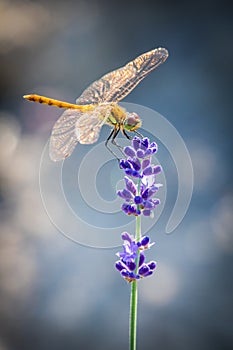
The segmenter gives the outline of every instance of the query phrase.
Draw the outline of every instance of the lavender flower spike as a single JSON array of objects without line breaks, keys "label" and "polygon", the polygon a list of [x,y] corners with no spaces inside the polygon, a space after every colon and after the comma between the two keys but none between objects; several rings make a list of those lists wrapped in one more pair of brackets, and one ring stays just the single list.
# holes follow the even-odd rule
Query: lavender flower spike
[{"label": "lavender flower spike", "polygon": [[[116,262],[115,266],[117,270],[121,273],[121,275],[126,281],[131,282],[151,275],[156,267],[156,262],[152,261],[145,263],[145,258],[144,251],[150,248],[154,243],[150,243],[149,237],[145,236],[137,243],[133,237],[126,232],[122,234],[122,238],[124,242],[123,245],[123,252],[118,252],[116,255],[121,259]],[[139,256],[139,261],[137,267],[137,260]]]},{"label": "lavender flower spike", "polygon": [[[141,139],[137,137],[132,140],[132,146],[125,147],[124,151],[127,158],[120,161],[120,166],[125,172],[125,182],[126,188],[117,192],[117,195],[124,199],[124,203],[122,205],[122,211],[128,215],[132,215],[137,216],[142,214],[145,216],[153,216],[153,211],[160,202],[158,198],[154,198],[156,193],[162,185],[157,183],[156,182],[156,175],[160,173],[162,170],[160,165],[155,165],[151,164],[151,158],[157,151],[157,144],[154,142],[150,143],[148,138]],[[139,191],[135,181],[141,180]]]}]

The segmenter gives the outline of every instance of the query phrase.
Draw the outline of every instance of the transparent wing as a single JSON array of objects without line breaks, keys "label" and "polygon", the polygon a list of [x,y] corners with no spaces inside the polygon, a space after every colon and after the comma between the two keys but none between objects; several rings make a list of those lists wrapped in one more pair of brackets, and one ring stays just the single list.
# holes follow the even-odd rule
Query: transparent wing
[{"label": "transparent wing", "polygon": [[82,117],[78,120],[77,121],[76,126],[76,130],[75,130],[78,141],[82,144],[91,144],[97,141],[98,140],[100,131],[108,116],[111,110],[111,105],[106,105],[104,106],[98,106],[90,113],[83,113]]},{"label": "transparent wing", "polygon": [[71,155],[78,141],[75,131],[75,126],[78,119],[82,117],[83,113],[77,110],[73,109],[67,109],[56,122],[52,130],[50,141],[49,149],[50,157],[53,161],[59,161],[64,159]]},{"label": "transparent wing", "polygon": [[112,107],[111,105],[103,105],[101,106],[97,106],[93,111],[84,113],[74,109],[69,109],[65,111],[57,121],[54,126],[51,133],[49,149],[50,157],[53,161],[59,161],[64,159],[70,156],[78,142],[85,144],[92,144],[98,140],[101,128],[107,119]]},{"label": "transparent wing", "polygon": [[95,104],[103,102],[116,102],[121,100],[133,90],[139,83],[142,80],[152,71],[156,68],[166,60],[168,56],[168,51],[164,48],[157,48],[141,55],[123,67],[116,70],[105,75],[99,80],[96,81],[89,86],[76,101],[77,104]]}]

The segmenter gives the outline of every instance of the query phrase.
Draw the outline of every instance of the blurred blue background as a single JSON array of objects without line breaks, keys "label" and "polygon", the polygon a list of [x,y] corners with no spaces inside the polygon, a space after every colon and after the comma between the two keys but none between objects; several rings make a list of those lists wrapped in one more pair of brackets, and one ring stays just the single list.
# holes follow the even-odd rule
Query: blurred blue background
[{"label": "blurred blue background", "polygon": [[[1,207],[0,242],[0,350],[95,349],[128,349],[128,329],[129,287],[113,269],[116,249],[100,250],[80,246],[62,236],[50,222],[41,202],[38,180],[40,157],[54,122],[61,112],[55,109],[23,101],[22,95],[33,92],[73,102],[90,83],[104,74],[123,65],[140,54],[156,47],[163,46],[169,50],[170,56],[167,62],[143,81],[125,100],[155,109],[174,125],[185,141],[192,158],[195,180],[193,196],[189,210],[181,225],[170,235],[164,235],[166,213],[150,233],[157,245],[149,252],[150,258],[158,261],[158,270],[153,276],[141,282],[139,292],[138,349],[228,350],[233,347],[232,310],[233,281],[232,276],[233,259],[232,178],[231,156],[232,148],[232,83],[232,21],[231,8],[223,1],[170,2],[158,1],[111,2],[95,1],[34,1],[0,0],[0,104],[0,203]],[[173,175],[174,169],[160,157],[160,161],[166,163],[164,170]],[[54,196],[54,208],[59,212],[59,204]],[[102,139],[107,135],[108,129],[104,127]],[[87,152],[80,146],[78,152]]]}]

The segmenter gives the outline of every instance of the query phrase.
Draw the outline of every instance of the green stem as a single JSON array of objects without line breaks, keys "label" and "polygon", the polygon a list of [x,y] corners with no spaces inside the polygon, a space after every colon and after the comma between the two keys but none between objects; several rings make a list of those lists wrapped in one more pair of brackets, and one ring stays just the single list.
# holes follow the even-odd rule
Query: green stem
[{"label": "green stem", "polygon": [[136,350],[136,346],[137,324],[137,294],[138,296],[137,289],[137,282],[136,280],[131,282],[131,291],[130,310],[130,350]]},{"label": "green stem", "polygon": [[[137,280],[131,282],[131,289],[130,310],[130,350],[136,350],[137,327],[137,313],[138,295],[137,284]],[[140,215],[136,217],[136,241],[139,241],[141,237],[141,219]],[[139,258],[140,254],[138,251],[138,257],[136,263],[137,265],[136,272],[136,274],[138,270]],[[140,179],[138,182],[138,193],[140,193]]]},{"label": "green stem", "polygon": [[136,216],[136,235],[135,239],[136,237],[136,242],[140,241],[141,237],[141,219],[140,215],[138,216]]}]

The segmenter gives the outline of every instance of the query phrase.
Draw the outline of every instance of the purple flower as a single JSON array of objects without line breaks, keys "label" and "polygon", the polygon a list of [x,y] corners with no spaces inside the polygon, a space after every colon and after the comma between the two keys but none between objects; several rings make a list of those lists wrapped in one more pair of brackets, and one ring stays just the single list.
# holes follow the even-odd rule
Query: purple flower
[{"label": "purple flower", "polygon": [[155,183],[155,178],[151,185],[141,183],[140,190],[138,194],[136,190],[136,185],[127,177],[125,177],[126,189],[121,190],[117,192],[118,196],[126,201],[122,204],[122,211],[129,215],[134,215],[136,216],[142,214],[147,215],[148,208],[151,212],[149,213],[151,214],[153,209],[160,203],[160,199],[153,197],[156,193],[161,185]]},{"label": "purple flower", "polygon": [[152,274],[156,267],[156,262],[152,261],[145,263],[145,258],[144,251],[150,248],[154,243],[150,243],[150,240],[148,236],[142,237],[140,241],[137,243],[133,236],[129,235],[126,231],[122,234],[123,244],[123,251],[116,254],[120,259],[115,264],[116,269],[120,272],[122,277],[129,282],[143,278],[148,276]]},{"label": "purple flower", "polygon": [[141,139],[137,137],[134,137],[133,141],[132,139],[132,147],[126,147],[124,151],[125,151],[126,156],[132,157],[136,156],[134,155],[136,154],[138,158],[143,159],[147,158],[148,156],[152,156],[153,154],[157,152],[157,144],[154,142],[150,143],[149,139],[145,137],[146,138]]},{"label": "purple flower", "polygon": [[[126,188],[117,192],[117,195],[123,199],[122,210],[125,214],[139,216],[137,215],[151,216],[153,215],[153,211],[160,202],[159,199],[154,197],[156,193],[162,185],[157,183],[156,182],[156,175],[160,173],[162,170],[160,165],[155,165],[151,164],[152,155],[157,152],[157,144],[154,142],[150,143],[148,138],[141,139],[135,136],[132,142],[132,146],[128,146],[123,149],[127,158],[120,161],[120,166],[125,172],[125,184]],[[140,186],[138,187],[134,181],[140,181]]]}]

